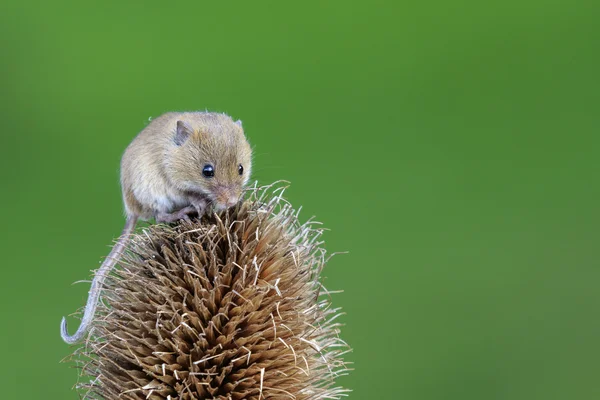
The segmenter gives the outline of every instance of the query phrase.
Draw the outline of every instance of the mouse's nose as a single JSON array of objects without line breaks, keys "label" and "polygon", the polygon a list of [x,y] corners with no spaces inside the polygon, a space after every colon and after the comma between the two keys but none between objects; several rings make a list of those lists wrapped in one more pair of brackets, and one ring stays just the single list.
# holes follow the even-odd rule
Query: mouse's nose
[{"label": "mouse's nose", "polygon": [[224,187],[220,189],[222,190],[218,190],[216,199],[219,207],[228,208],[235,206],[238,202],[241,196],[240,192],[236,190],[231,188]]},{"label": "mouse's nose", "polygon": [[236,205],[238,201],[238,197],[234,196],[227,198],[226,205],[228,207],[232,207]]}]

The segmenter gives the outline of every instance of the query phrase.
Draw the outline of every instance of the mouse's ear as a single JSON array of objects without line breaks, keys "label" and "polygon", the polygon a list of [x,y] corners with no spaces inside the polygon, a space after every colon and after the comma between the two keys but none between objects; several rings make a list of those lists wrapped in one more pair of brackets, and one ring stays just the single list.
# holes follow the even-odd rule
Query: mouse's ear
[{"label": "mouse's ear", "polygon": [[242,127],[242,121],[241,120],[238,120],[234,122],[241,127]]},{"label": "mouse's ear", "polygon": [[188,123],[184,121],[178,120],[177,122],[177,126],[175,135],[174,140],[175,144],[179,146],[183,144],[192,133],[193,135],[193,129]]}]

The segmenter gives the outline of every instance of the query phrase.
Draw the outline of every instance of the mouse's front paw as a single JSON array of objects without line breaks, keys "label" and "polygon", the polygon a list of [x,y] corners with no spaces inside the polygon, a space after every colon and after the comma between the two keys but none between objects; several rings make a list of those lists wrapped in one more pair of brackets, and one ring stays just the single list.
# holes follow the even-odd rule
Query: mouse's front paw
[{"label": "mouse's front paw", "polygon": [[205,214],[208,207],[208,202],[204,199],[198,199],[193,202],[192,205],[197,213],[198,214],[198,218],[200,218]]},{"label": "mouse's front paw", "polygon": [[172,213],[161,213],[156,216],[156,222],[163,223],[172,223],[180,220],[184,220],[188,222],[191,220],[189,214],[193,214],[196,210],[196,208],[192,206],[189,206]]}]

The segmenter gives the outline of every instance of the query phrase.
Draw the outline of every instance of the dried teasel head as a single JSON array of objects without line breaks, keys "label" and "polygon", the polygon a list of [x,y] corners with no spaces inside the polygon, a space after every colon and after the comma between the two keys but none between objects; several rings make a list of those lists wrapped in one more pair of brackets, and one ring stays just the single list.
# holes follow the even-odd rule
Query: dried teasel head
[{"label": "dried teasel head", "polygon": [[75,352],[74,358],[81,368],[82,382],[78,386],[85,398],[131,399],[338,399],[346,394],[348,390],[335,386],[335,378],[348,372],[348,367],[341,357],[351,349],[338,337],[340,325],[334,320],[341,312],[331,306],[330,297],[321,284],[319,276],[326,260],[325,251],[318,239],[322,231],[310,222],[299,224],[296,211],[280,196],[280,189],[253,189],[248,200],[229,210],[175,226],[153,225],[131,238],[129,248],[118,269],[107,279],[101,304],[86,344]]}]

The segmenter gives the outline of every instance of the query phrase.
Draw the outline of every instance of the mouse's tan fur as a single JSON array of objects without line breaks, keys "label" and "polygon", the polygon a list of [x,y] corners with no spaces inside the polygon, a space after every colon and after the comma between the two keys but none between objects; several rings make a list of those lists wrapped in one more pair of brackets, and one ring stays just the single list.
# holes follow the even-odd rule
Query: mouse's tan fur
[{"label": "mouse's tan fur", "polygon": [[[220,208],[226,206],[229,199],[238,199],[242,189],[248,180],[251,167],[251,149],[244,135],[242,127],[225,114],[189,112],[190,113],[167,113],[154,120],[133,140],[124,153],[121,164],[122,176],[121,181],[127,215],[134,214],[146,220],[161,214],[167,214],[191,205],[196,207],[198,200],[207,200]],[[183,144],[177,145],[173,139],[177,128],[177,121],[181,121],[193,129]],[[212,164],[215,169],[215,178],[208,179],[202,176],[202,169],[205,164]],[[245,168],[242,176],[237,173],[240,163]]]},{"label": "mouse's tan fur", "polygon": [[[225,114],[202,112],[171,112],[156,118],[138,134],[124,152],[121,163],[121,183],[127,221],[121,237],[94,277],[85,310],[80,327],[73,336],[68,335],[65,318],[61,324],[61,336],[66,343],[74,343],[80,341],[88,329],[93,317],[103,281],[123,252],[127,238],[133,231],[138,219],[148,220],[153,218],[160,222],[173,222],[179,219],[188,219],[190,213],[204,214],[207,207],[218,209],[230,207],[237,203],[249,178],[251,170],[251,148],[245,137],[240,121],[235,122]],[[209,178],[202,174],[204,165],[211,165],[214,169],[214,176]]]}]

